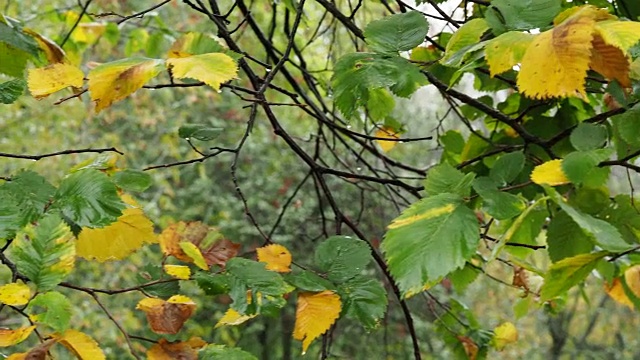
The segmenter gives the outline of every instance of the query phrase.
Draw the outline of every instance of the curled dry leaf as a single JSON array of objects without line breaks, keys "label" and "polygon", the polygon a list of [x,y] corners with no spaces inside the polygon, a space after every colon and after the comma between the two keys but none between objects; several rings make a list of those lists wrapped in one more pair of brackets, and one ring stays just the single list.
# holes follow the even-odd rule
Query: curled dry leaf
[{"label": "curled dry leaf", "polygon": [[272,244],[267,246],[256,249],[258,261],[261,262],[266,263],[266,269],[278,272],[285,273],[292,271],[290,267],[292,260],[291,254],[287,248],[281,245],[277,244]]},{"label": "curled dry leaf", "polygon": [[196,304],[188,297],[180,295],[174,295],[166,301],[155,298],[146,298],[142,300],[137,304],[136,308],[145,312],[152,331],[159,334],[175,334],[179,332],[185,322],[194,312],[196,308]]},{"label": "curled dry leaf", "polygon": [[[185,246],[180,244],[186,242],[193,244],[199,251],[206,264],[210,266],[217,265],[224,266],[229,259],[235,256],[238,252],[240,245],[223,238],[212,228],[207,225],[200,222],[186,222],[180,221],[169,226],[159,235],[159,241],[163,252],[167,255],[173,256],[182,261],[194,263],[196,259],[194,259],[185,252]],[[195,250],[190,246],[186,246],[187,250]]]},{"label": "curled dry leaf", "polygon": [[198,349],[208,344],[198,337],[195,337],[186,342],[177,341],[175,342],[169,342],[165,339],[160,339],[158,343],[151,347],[147,352],[147,360],[172,360],[176,359],[185,360],[198,360],[197,348]]}]

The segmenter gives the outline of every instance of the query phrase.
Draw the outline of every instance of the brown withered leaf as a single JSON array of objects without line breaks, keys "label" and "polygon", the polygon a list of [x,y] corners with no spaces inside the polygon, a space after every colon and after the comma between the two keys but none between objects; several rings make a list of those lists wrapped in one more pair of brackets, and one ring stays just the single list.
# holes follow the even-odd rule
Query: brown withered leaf
[{"label": "brown withered leaf", "polygon": [[456,337],[461,343],[469,360],[475,360],[477,357],[479,350],[479,348],[477,344],[470,338],[465,336],[460,336],[460,335]]},{"label": "brown withered leaf", "polygon": [[232,242],[226,239],[221,239],[202,251],[203,256],[208,265],[210,266],[215,264],[224,267],[227,261],[232,258],[236,256],[241,246],[240,244]]},{"label": "brown withered leaf", "polygon": [[196,304],[188,297],[181,295],[174,295],[166,301],[155,298],[146,298],[142,300],[137,304],[136,308],[144,311],[152,331],[159,334],[174,334],[178,333],[184,324],[194,312],[196,308]]},{"label": "brown withered leaf", "polygon": [[195,245],[199,249],[203,256],[207,265],[219,265],[223,267],[229,259],[237,255],[240,245],[223,238],[221,234],[216,231],[216,229],[197,221],[193,222],[186,222],[180,221],[169,226],[159,235],[159,241],[163,252],[167,255],[171,255],[182,261],[189,262],[195,262],[192,258],[186,254],[180,244],[182,242],[189,242]]},{"label": "brown withered leaf", "polygon": [[151,347],[147,352],[147,360],[198,360],[197,349],[203,346],[197,346],[200,344],[196,344],[191,340],[184,342],[179,341],[173,342],[169,342],[165,339],[160,339],[158,343]]}]

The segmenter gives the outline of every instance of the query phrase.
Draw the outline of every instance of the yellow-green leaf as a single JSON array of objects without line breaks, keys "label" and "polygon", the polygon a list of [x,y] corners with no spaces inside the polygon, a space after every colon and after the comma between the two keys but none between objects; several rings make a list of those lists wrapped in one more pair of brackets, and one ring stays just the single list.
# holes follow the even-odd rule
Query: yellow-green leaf
[{"label": "yellow-green leaf", "polygon": [[243,323],[250,319],[255,318],[258,314],[247,315],[243,315],[239,313],[235,310],[231,308],[229,308],[215,326],[215,329],[224,325],[238,325]]},{"label": "yellow-green leaf", "polygon": [[[378,138],[394,139],[395,140],[399,139],[398,134],[394,130],[389,128],[384,127],[379,129],[375,132],[374,136]],[[392,141],[380,140],[376,140],[376,141],[380,147],[384,152],[387,152],[394,148],[398,143],[398,141]]]},{"label": "yellow-green leaf", "polygon": [[603,38],[604,42],[621,50],[626,55],[628,55],[628,50],[640,41],[640,22],[613,20],[606,21],[596,22],[595,29],[599,35]]},{"label": "yellow-green leaf", "polygon": [[78,88],[83,86],[84,74],[80,69],[73,65],[62,63],[55,63],[42,68],[29,69],[28,74],[28,87],[33,96],[37,98],[42,98],[70,86]]},{"label": "yellow-green leaf", "polygon": [[586,98],[585,87],[585,80],[590,62],[593,36],[594,20],[586,16],[581,16],[579,12],[554,28],[537,35],[528,47],[526,52],[521,62],[521,69],[518,76],[517,85],[524,94],[532,98],[545,99],[543,98],[578,96]]},{"label": "yellow-green leaf", "polygon": [[125,98],[143,86],[151,79],[157,75],[162,69],[163,60],[143,58],[130,58],[104,64],[98,66],[89,72],[88,77],[88,86],[92,101],[96,101],[96,111],[98,112]]},{"label": "yellow-green leaf", "polygon": [[501,350],[507,345],[516,342],[518,339],[518,332],[515,326],[510,322],[505,322],[494,329],[494,335],[492,341],[494,346],[497,350]]},{"label": "yellow-green leaf", "polygon": [[188,280],[190,278],[191,274],[190,268],[188,266],[178,265],[167,265],[169,264],[163,266],[166,273],[176,278],[184,280]]},{"label": "yellow-green leaf", "polygon": [[52,337],[56,339],[70,351],[80,360],[101,360],[105,359],[105,355],[98,345],[96,341],[88,335],[76,330],[69,329],[62,334],[54,334]]},{"label": "yellow-green leaf", "polygon": [[153,230],[153,224],[145,215],[133,199],[128,195],[122,195],[123,201],[133,207],[125,209],[117,221],[103,228],[84,228],[79,235],[76,247],[77,255],[89,259],[95,259],[101,262],[108,260],[117,260],[122,259],[138,249],[145,244],[155,243],[157,238]]},{"label": "yellow-green leaf", "polygon": [[569,183],[569,180],[562,169],[562,160],[557,159],[555,160],[551,160],[544,163],[535,167],[531,174],[531,180],[535,183],[541,185],[547,185],[554,186],[561,185]]},{"label": "yellow-green leaf", "polygon": [[340,313],[341,309],[341,304],[340,297],[332,291],[327,290],[319,293],[303,292],[299,293],[296,314],[296,318],[293,335],[294,339],[302,341],[303,354],[306,352],[311,342],[324,333],[334,324]]},{"label": "yellow-green leaf", "polygon": [[0,347],[6,347],[14,345],[19,343],[25,340],[37,326],[32,326],[24,327],[16,330],[6,329],[0,329]]},{"label": "yellow-green leaf", "polygon": [[[458,52],[469,46],[475,45],[479,42],[481,37],[489,28],[489,26],[484,18],[475,18],[467,22],[454,33],[447,44],[444,57],[441,61],[443,63],[449,62],[454,56]],[[459,64],[450,64],[454,66]]]},{"label": "yellow-green leaf", "polygon": [[0,286],[0,302],[7,305],[17,306],[24,305],[28,303],[31,296],[31,289],[25,283],[20,282],[18,283],[12,283]]},{"label": "yellow-green leaf", "polygon": [[194,243],[184,241],[179,243],[180,247],[189,258],[191,258],[193,263],[197,266],[204,270],[209,270],[209,267],[201,251]]},{"label": "yellow-green leaf", "polygon": [[202,81],[216,90],[219,90],[221,84],[236,77],[238,69],[236,62],[228,55],[221,53],[210,53],[178,58],[171,58],[167,60],[167,65],[171,68],[174,78],[190,78]]},{"label": "yellow-green leaf", "polygon": [[266,263],[266,269],[278,272],[286,273],[291,271],[290,267],[292,260],[291,254],[287,248],[281,245],[277,244],[272,244],[267,246],[256,249],[258,261]]},{"label": "yellow-green leaf", "polygon": [[525,33],[513,31],[502,34],[491,41],[485,46],[485,54],[487,62],[489,66],[491,76],[495,76],[511,69],[521,61],[528,47],[533,40],[535,36]]}]

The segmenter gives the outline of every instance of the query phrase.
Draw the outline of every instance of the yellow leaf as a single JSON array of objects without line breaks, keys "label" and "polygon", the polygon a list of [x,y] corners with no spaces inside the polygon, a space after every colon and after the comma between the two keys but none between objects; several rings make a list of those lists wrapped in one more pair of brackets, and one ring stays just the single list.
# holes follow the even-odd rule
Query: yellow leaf
[{"label": "yellow leaf", "polygon": [[167,58],[181,58],[206,53],[210,53],[216,51],[215,48],[221,48],[222,44],[213,36],[195,32],[190,32],[183,35],[173,43],[167,54]]},{"label": "yellow leaf", "polygon": [[106,358],[104,354],[96,342],[96,341],[86,334],[76,330],[69,329],[62,334],[54,334],[52,337],[56,339],[70,351],[75,354],[76,357],[81,360],[102,360]]},{"label": "yellow leaf", "polygon": [[95,259],[101,262],[108,260],[117,260],[122,259],[138,249],[145,244],[155,243],[157,238],[153,230],[153,224],[144,214],[133,199],[128,195],[122,195],[122,200],[133,207],[125,209],[117,221],[103,228],[84,228],[79,235],[76,246],[77,255],[89,259]]},{"label": "yellow leaf", "polygon": [[585,87],[585,79],[589,66],[591,54],[593,31],[595,20],[585,16],[578,16],[582,13],[579,12],[554,28],[537,35],[527,49],[521,63],[521,69],[518,76],[517,85],[524,94],[532,98],[541,98],[579,96],[586,98]]},{"label": "yellow leaf", "polygon": [[188,266],[176,265],[164,265],[164,269],[166,273],[176,278],[184,280],[188,280],[191,276],[191,272]]},{"label": "yellow leaf", "polygon": [[24,32],[30,35],[35,39],[39,46],[42,51],[44,52],[47,59],[50,64],[59,63],[65,62],[65,52],[56,43],[51,40],[28,28],[23,28]]},{"label": "yellow leaf", "polygon": [[196,308],[196,304],[188,297],[181,295],[174,295],[166,301],[155,298],[146,298],[142,300],[137,304],[136,308],[145,312],[149,324],[152,330],[159,334],[175,334],[180,331],[184,323],[193,313]]},{"label": "yellow leaf", "polygon": [[607,9],[598,8],[594,6],[590,5],[585,5],[583,6],[576,6],[569,8],[565,10],[559,14],[554,18],[553,24],[557,26],[571,17],[578,16],[586,17],[595,21],[601,21],[613,19],[618,18],[615,16],[610,14]]},{"label": "yellow leaf", "polygon": [[27,353],[14,353],[16,354],[12,354],[5,360],[27,360],[27,355],[30,355]]},{"label": "yellow leaf", "polygon": [[505,322],[494,329],[494,335],[492,340],[495,348],[500,351],[507,345],[516,342],[518,339],[518,334],[517,330],[514,325],[510,322]]},{"label": "yellow leaf", "polygon": [[0,347],[6,347],[14,345],[19,343],[25,340],[37,326],[32,326],[24,327],[16,330],[6,329],[0,329]]},{"label": "yellow leaf", "polygon": [[548,185],[553,186],[566,184],[570,182],[566,176],[562,169],[562,160],[556,159],[544,163],[535,167],[531,174],[531,180],[535,183],[541,185]]},{"label": "yellow leaf", "polygon": [[163,60],[143,58],[131,58],[103,64],[98,66],[90,71],[88,75],[88,87],[92,100],[96,102],[96,111],[98,112],[125,98],[140,88],[152,78],[156,76],[162,69]]},{"label": "yellow leaf", "polygon": [[496,75],[512,69],[517,64],[521,61],[528,47],[534,39],[533,35],[516,31],[513,31],[502,34],[491,41],[485,46],[485,55],[490,71],[492,77]]},{"label": "yellow leaf", "polygon": [[611,284],[605,284],[605,290],[608,295],[614,300],[619,303],[628,307],[633,310],[634,306],[633,302],[629,299],[625,292],[623,287],[622,282],[619,278],[615,278]]},{"label": "yellow leaf", "polygon": [[31,296],[31,289],[25,283],[19,282],[21,283],[12,283],[0,286],[0,302],[1,302],[7,305],[17,306],[24,305],[28,303]]},{"label": "yellow leaf", "polygon": [[106,30],[106,23],[84,22],[83,23],[79,23],[75,30],[72,32],[71,37],[72,40],[77,43],[83,43],[87,45],[91,45],[95,43],[103,35]]},{"label": "yellow leaf", "polygon": [[606,78],[610,80],[616,80],[624,87],[630,87],[631,83],[629,77],[630,68],[629,61],[623,52],[619,49],[611,45],[605,44],[603,39],[599,36],[595,36],[592,43],[593,46],[590,64],[591,69],[601,74]]},{"label": "yellow leaf", "polygon": [[204,258],[200,249],[194,244],[190,242],[180,242],[179,245],[186,255],[191,258],[193,263],[197,266],[204,270],[209,270],[209,267]]},{"label": "yellow leaf", "polygon": [[229,308],[215,326],[215,329],[224,325],[238,325],[243,323],[250,319],[251,319],[257,316],[257,314],[249,315],[243,315],[239,314],[235,309]]},{"label": "yellow leaf", "polygon": [[43,98],[53,93],[70,86],[79,88],[83,86],[84,74],[80,69],[73,65],[62,63],[56,63],[42,68],[29,69],[28,74],[28,86],[30,91],[35,98]]},{"label": "yellow leaf", "polygon": [[[400,139],[397,133],[391,129],[386,127],[382,127],[384,128],[379,129],[375,132],[374,136],[378,138],[393,139]],[[398,141],[375,140],[384,152],[387,152],[394,148],[398,142]]]},{"label": "yellow leaf", "polygon": [[225,54],[221,53],[209,53],[180,58],[171,58],[167,60],[167,65],[171,68],[174,78],[191,78],[202,81],[216,90],[219,90],[221,84],[236,77],[238,69],[236,62],[232,58]]},{"label": "yellow leaf", "polygon": [[626,284],[634,295],[640,299],[640,265],[636,265],[627,269],[624,274]]},{"label": "yellow leaf", "polygon": [[626,55],[628,55],[628,50],[640,41],[640,22],[610,20],[599,22],[595,25],[596,32],[603,38],[604,42],[621,50]]},{"label": "yellow leaf", "polygon": [[291,271],[290,267],[292,260],[291,254],[286,247],[278,244],[272,244],[267,246],[256,249],[258,261],[261,262],[266,263],[266,269],[278,272],[286,273]]},{"label": "yellow leaf", "polygon": [[324,333],[334,324],[340,313],[341,309],[341,304],[340,297],[332,291],[327,290],[319,293],[303,292],[299,293],[296,314],[296,319],[294,327],[293,338],[302,341],[303,354],[306,352],[311,342]]}]

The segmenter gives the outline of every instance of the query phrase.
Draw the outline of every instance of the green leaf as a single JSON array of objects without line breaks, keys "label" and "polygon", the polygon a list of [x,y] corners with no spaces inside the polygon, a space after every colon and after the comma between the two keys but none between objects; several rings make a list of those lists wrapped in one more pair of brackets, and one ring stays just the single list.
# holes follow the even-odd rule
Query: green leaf
[{"label": "green leaf", "polygon": [[487,213],[498,220],[504,220],[512,218],[521,213],[526,207],[524,200],[515,195],[500,191],[498,189],[497,183],[489,177],[480,177],[474,180],[473,185],[474,190],[480,195],[483,200],[483,207]]},{"label": "green leaf", "polygon": [[0,74],[5,74],[14,77],[19,78],[23,77],[26,66],[29,59],[29,55],[25,52],[15,48],[10,45],[0,42]]},{"label": "green leaf", "polygon": [[26,88],[26,83],[24,79],[15,79],[0,83],[0,103],[5,104],[11,104],[17,100],[24,92]]},{"label": "green leaf", "polygon": [[545,189],[553,201],[573,219],[586,234],[593,236],[595,243],[603,249],[614,252],[619,252],[628,250],[633,247],[624,240],[617,229],[609,223],[578,211],[566,203],[564,199],[559,195],[555,189],[545,186]]},{"label": "green leaf", "polygon": [[84,227],[102,227],[110,224],[116,221],[118,217],[122,215],[122,211],[125,207],[117,193],[117,189],[106,174],[93,169],[80,170],[67,176],[62,182],[55,196],[56,201],[55,206],[60,209],[65,216],[79,226]]},{"label": "green leaf", "polygon": [[637,135],[640,133],[640,104],[636,104],[631,108],[624,113],[616,116],[613,118],[613,122],[617,127],[620,137],[626,142],[631,145],[636,146],[640,146],[640,136]]},{"label": "green leaf", "polygon": [[442,58],[441,63],[450,66],[459,67],[462,63],[463,57],[467,54],[478,49],[471,49],[480,43],[481,36],[489,29],[487,22],[481,18],[476,18],[467,22],[455,32],[447,44],[444,57]]},{"label": "green leaf", "polygon": [[574,286],[582,282],[595,268],[599,260],[608,254],[608,252],[603,251],[594,253],[577,255],[573,257],[567,258],[555,263],[550,267],[548,272],[545,276],[545,280],[541,290],[540,302],[544,302],[554,298],[564,293]]},{"label": "green leaf", "polygon": [[224,129],[220,127],[213,127],[209,125],[205,124],[185,124],[179,128],[178,133],[180,137],[188,140],[192,138],[203,141],[209,141],[214,139],[221,135]]},{"label": "green leaf", "polygon": [[20,50],[33,56],[37,56],[39,48],[35,40],[30,36],[26,34],[18,28],[2,21],[0,21],[0,42],[8,45],[16,49]]},{"label": "green leaf", "polygon": [[605,219],[612,224],[618,229],[625,240],[630,243],[640,243],[640,209],[638,208],[637,201],[632,202],[630,195],[618,195],[611,201],[607,198],[608,205],[602,208],[598,218]]},{"label": "green leaf", "polygon": [[[414,93],[418,88],[426,83],[426,79],[421,73],[419,68],[400,56],[387,56],[371,53],[354,53],[345,55],[335,64],[332,82],[334,93],[335,104],[345,117],[352,118],[356,115],[358,108],[369,105],[372,90],[384,88],[391,90],[394,94],[403,97],[407,97]],[[388,104],[384,111],[388,114],[392,109]],[[381,109],[376,110],[381,114]]]},{"label": "green leaf", "polygon": [[[257,262],[242,258],[235,257],[226,262],[226,271],[230,278],[230,286],[231,290],[230,295],[233,300],[232,307],[241,314],[246,314],[248,309],[250,314],[257,312],[255,307],[261,302],[257,300],[259,296],[263,298],[269,296],[280,297],[289,291],[289,288],[280,275],[276,272],[266,270],[265,263]],[[247,290],[251,290],[253,299],[250,309],[247,300]]]},{"label": "green leaf", "polygon": [[341,285],[338,291],[343,304],[343,312],[350,318],[357,320],[367,329],[373,329],[378,325],[381,318],[384,317],[387,305],[387,295],[385,290],[377,279],[368,278],[363,276],[358,276]]},{"label": "green leaf", "polygon": [[25,233],[19,235],[12,245],[11,257],[20,272],[36,284],[39,291],[51,290],[59,283],[73,270],[75,257],[75,244],[69,227],[65,225],[60,217],[52,214],[40,219],[37,226],[30,226],[25,229]]},{"label": "green leaf", "polygon": [[456,270],[450,273],[447,277],[451,282],[451,283],[458,294],[463,294],[467,287],[477,278],[480,273],[480,271],[467,263],[464,267]]},{"label": "green leaf", "polygon": [[150,175],[143,171],[138,170],[127,169],[117,172],[112,178],[115,185],[122,189],[126,191],[135,192],[142,192],[149,188],[152,184],[152,179]]},{"label": "green leaf", "polygon": [[15,176],[9,181],[0,186],[0,238],[10,236],[29,223],[38,219],[44,212],[55,192],[55,188],[43,177],[36,173],[31,171],[22,171]]},{"label": "green leaf", "polygon": [[503,155],[497,159],[490,171],[490,177],[497,182],[498,182],[499,186],[503,186],[514,180],[520,173],[523,170],[525,162],[525,157],[522,151],[518,151]]},{"label": "green leaf", "polygon": [[[496,12],[498,17],[509,30],[528,30],[538,28],[544,28],[550,25],[554,18],[562,9],[561,0],[522,0],[518,1],[504,0],[492,0],[490,9]],[[492,27],[495,25],[492,21]]]},{"label": "green leaf", "polygon": [[614,150],[610,148],[585,151],[572,152],[563,159],[562,164],[562,169],[568,178],[572,183],[579,184],[583,183],[587,186],[594,187],[602,186],[607,181],[609,173],[608,167],[601,168],[597,165],[603,161],[609,159]]},{"label": "green leaf", "polygon": [[206,347],[200,351],[198,359],[209,360],[257,360],[257,357],[245,351],[238,348],[231,347],[227,347],[223,345],[217,345],[211,344]]},{"label": "green leaf", "polygon": [[605,126],[588,123],[581,123],[572,131],[570,138],[571,143],[576,150],[585,151],[598,149],[604,146],[608,138],[608,132]]},{"label": "green leaf", "polygon": [[479,239],[479,224],[474,212],[464,205],[459,195],[444,193],[423,199],[413,204],[389,225],[388,229],[381,246],[390,270],[404,297],[408,297],[421,291],[426,286],[442,278],[454,270],[462,267],[469,258],[475,253]]},{"label": "green leaf", "polygon": [[284,274],[284,279],[290,284],[301,290],[314,292],[318,292],[326,290],[334,290],[335,286],[329,281],[319,276],[313,272],[306,270],[301,271],[303,272]]},{"label": "green leaf", "polygon": [[[180,286],[179,281],[168,281],[159,283],[149,286],[144,287],[144,292],[150,295],[161,298],[166,300],[172,296],[178,294],[180,291]],[[163,266],[155,265],[148,263],[136,274],[136,281],[138,285],[144,284],[163,279],[166,280],[166,278],[162,278],[166,275],[162,267]]]},{"label": "green leaf", "polygon": [[640,17],[640,3],[634,0],[616,0],[617,8],[621,11],[624,16],[632,20],[638,20],[638,17]]},{"label": "green leaf", "polygon": [[371,250],[365,242],[348,236],[332,236],[324,241],[316,248],[315,257],[315,262],[319,269],[327,274],[327,278],[331,281],[338,284],[342,283],[360,274],[371,260]]},{"label": "green leaf", "polygon": [[30,315],[30,319],[35,322],[47,325],[54,329],[57,332],[61,333],[69,328],[70,321],[73,310],[71,303],[65,295],[55,291],[49,291],[51,292],[41,293],[29,302],[26,313]]},{"label": "green leaf", "polygon": [[364,33],[366,41],[372,50],[380,53],[391,52],[396,53],[400,51],[408,51],[421,44],[424,40],[428,31],[429,25],[424,16],[415,10],[409,12],[391,15],[379,20],[372,21],[366,27]]},{"label": "green leaf", "polygon": [[424,182],[425,190],[429,196],[433,196],[443,193],[449,193],[458,194],[464,197],[469,197],[472,183],[475,177],[474,173],[465,174],[446,163],[442,163],[430,169]]},{"label": "green leaf", "polygon": [[546,237],[547,237],[547,251],[552,262],[557,262],[565,258],[573,257],[577,255],[591,252],[594,247],[593,243],[589,235],[585,234],[578,224],[574,221],[571,218],[566,212],[563,211],[556,214],[551,220],[548,226]]},{"label": "green leaf", "polygon": [[214,296],[228,293],[230,289],[230,284],[229,277],[225,274],[212,274],[208,272],[203,271],[199,271],[195,273],[194,277],[198,286],[205,292],[205,294]]}]

